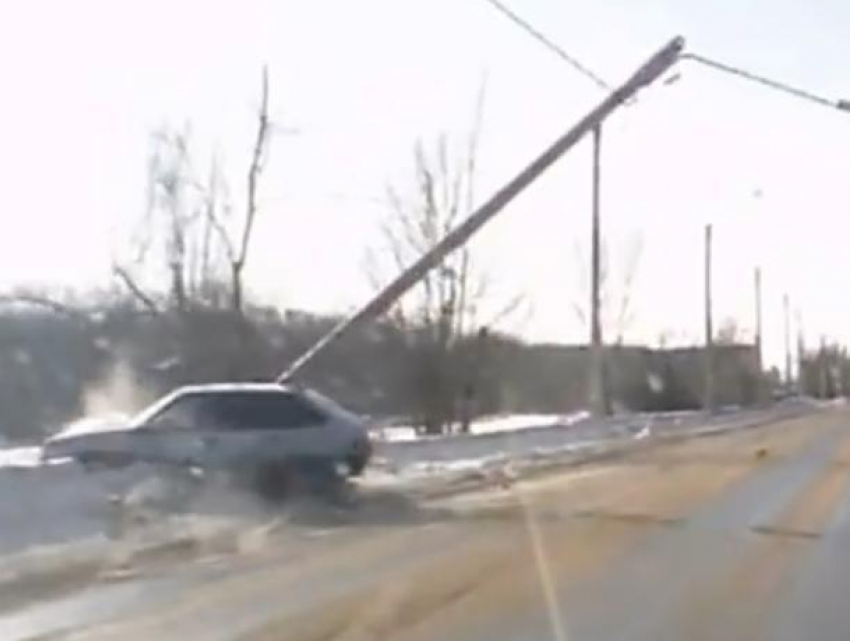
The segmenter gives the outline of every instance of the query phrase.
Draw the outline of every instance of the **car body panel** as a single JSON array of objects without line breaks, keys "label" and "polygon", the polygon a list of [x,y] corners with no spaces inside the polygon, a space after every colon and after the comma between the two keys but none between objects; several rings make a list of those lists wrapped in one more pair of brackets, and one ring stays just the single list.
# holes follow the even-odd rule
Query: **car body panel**
[{"label": "car body panel", "polygon": [[[205,467],[235,467],[291,459],[319,459],[336,462],[348,462],[352,457],[369,458],[371,453],[365,421],[330,400],[312,391],[269,384],[241,384],[236,383],[183,387],[167,395],[143,411],[134,419],[92,431],[64,430],[44,443],[44,459],[73,458],[80,460],[126,458],[133,460]],[[275,403],[284,410],[290,406],[305,413],[297,427],[276,424],[276,415],[257,413],[258,403],[274,408]],[[237,425],[239,404],[264,422],[262,428]],[[212,415],[221,420],[221,409],[230,411],[231,424],[225,425],[205,417]],[[211,414],[218,407],[219,414]]]}]

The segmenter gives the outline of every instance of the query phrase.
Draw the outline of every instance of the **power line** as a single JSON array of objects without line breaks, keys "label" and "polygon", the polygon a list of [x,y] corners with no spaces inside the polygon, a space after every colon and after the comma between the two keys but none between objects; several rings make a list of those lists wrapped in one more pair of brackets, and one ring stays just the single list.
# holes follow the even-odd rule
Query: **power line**
[{"label": "power line", "polygon": [[568,53],[525,20],[505,5],[499,0],[485,0],[504,15],[553,52],[575,69],[595,83],[599,87],[607,91],[611,91],[613,87],[590,69]]},{"label": "power line", "polygon": [[[850,113],[850,100],[841,99],[837,100],[829,99],[782,82],[759,75],[739,67],[735,67],[694,53],[686,53],[681,55],[681,60],[690,60],[715,69],[773,89],[783,93],[821,105]],[[613,87],[589,68],[571,55],[499,0],[484,0],[504,15],[572,67],[593,82],[600,88],[610,91]]]},{"label": "power line", "polygon": [[850,110],[850,105],[845,101],[828,99],[779,81],[767,78],[748,71],[744,69],[726,64],[692,53],[686,53],[681,56],[681,60],[690,60],[726,73],[737,76],[799,98],[825,106],[836,108],[846,111]]}]

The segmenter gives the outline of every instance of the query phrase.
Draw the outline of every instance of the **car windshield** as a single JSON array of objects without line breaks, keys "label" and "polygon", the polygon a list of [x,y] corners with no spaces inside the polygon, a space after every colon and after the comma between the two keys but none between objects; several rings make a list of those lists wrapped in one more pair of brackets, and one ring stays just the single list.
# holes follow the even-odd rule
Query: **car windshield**
[{"label": "car windshield", "polygon": [[150,424],[154,419],[176,403],[179,402],[180,396],[176,394],[169,394],[148,406],[136,414],[130,421],[130,426],[136,428]]},{"label": "car windshield", "polygon": [[0,641],[125,639],[255,641],[461,639],[784,641],[850,639],[850,305],[844,278],[850,264],[850,0],[4,0],[0,18]]}]

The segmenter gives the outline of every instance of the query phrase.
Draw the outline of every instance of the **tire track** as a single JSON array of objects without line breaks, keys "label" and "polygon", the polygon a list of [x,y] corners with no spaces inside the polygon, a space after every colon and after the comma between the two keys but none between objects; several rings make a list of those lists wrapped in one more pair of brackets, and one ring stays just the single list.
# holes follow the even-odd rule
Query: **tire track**
[{"label": "tire track", "polygon": [[412,638],[456,638],[475,631],[483,624],[531,610],[545,602],[524,519],[533,518],[538,528],[541,555],[559,587],[576,585],[603,572],[616,572],[619,561],[665,527],[734,488],[736,481],[800,450],[810,439],[824,436],[821,422],[797,420],[759,429],[653,446],[604,465],[607,472],[581,475],[568,472],[542,482],[518,482],[497,510],[471,509],[443,523],[374,528],[356,537],[341,537],[304,548],[303,559],[280,566],[270,554],[267,567],[197,586],[171,606],[99,626],[72,638],[77,639],[144,639],[179,636],[210,639],[231,638],[247,631],[243,638],[253,641]]},{"label": "tire track", "polygon": [[774,521],[753,526],[755,537],[749,540],[742,556],[733,560],[734,564],[707,584],[699,586],[685,597],[672,621],[673,638],[685,638],[703,641],[735,638],[756,640],[769,637],[769,624],[793,589],[798,568],[813,545],[817,545],[845,493],[850,482],[850,433],[841,439],[834,453],[827,459],[818,475],[795,495],[782,513]]},{"label": "tire track", "polygon": [[[770,457],[759,455],[762,448],[770,448],[771,456],[791,456],[813,439],[824,436],[820,429],[811,429],[811,423],[794,423],[785,430],[769,430],[759,434],[724,435],[711,443],[705,441],[667,445],[611,467],[612,473],[587,475],[576,480],[565,474],[562,484],[547,479],[536,493],[534,483],[519,483],[514,492],[524,493],[482,513],[499,527],[515,529],[481,558],[468,549],[398,577],[385,579],[405,586],[399,591],[376,588],[305,613],[301,619],[279,618],[244,638],[251,641],[277,640],[322,641],[336,639],[461,638],[487,621],[533,608],[546,601],[527,536],[518,527],[526,517],[534,519],[543,558],[552,577],[560,584],[579,584],[588,577],[617,564],[617,560],[668,520],[686,517],[697,506],[724,492],[737,480],[771,462]],[[616,518],[631,514],[654,515],[654,519]],[[679,465],[666,465],[665,455],[678,459]],[[563,638],[571,639],[570,630],[563,630]],[[314,622],[325,619],[317,630]]]}]

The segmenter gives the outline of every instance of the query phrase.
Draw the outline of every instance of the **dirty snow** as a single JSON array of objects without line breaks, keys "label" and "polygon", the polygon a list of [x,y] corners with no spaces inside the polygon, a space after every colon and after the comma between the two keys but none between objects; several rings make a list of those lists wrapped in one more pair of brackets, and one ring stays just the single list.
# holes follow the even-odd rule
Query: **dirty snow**
[{"label": "dirty snow", "polygon": [[[549,427],[557,425],[567,426],[588,418],[591,414],[584,409],[567,415],[549,414],[509,414],[481,418],[471,423],[469,433],[473,435]],[[389,423],[376,428],[375,433],[376,438],[383,441],[408,441],[438,438],[446,438],[443,436],[435,436],[429,437],[418,434],[416,428],[410,425]]]},{"label": "dirty snow", "polygon": [[[115,539],[126,540],[128,525],[136,543],[190,534],[205,538],[229,528],[255,529],[280,517],[280,512],[272,514],[254,498],[215,478],[203,484],[186,474],[164,473],[162,469],[140,465],[124,469],[88,472],[74,463],[40,465],[38,447],[0,449],[0,556],[56,550],[72,544],[76,550],[103,550],[115,545]],[[596,420],[580,414],[565,416],[532,415],[499,417],[477,424],[472,434],[444,437],[377,441],[374,464],[361,481],[362,486],[406,488],[419,487],[494,474],[506,474],[565,456],[582,455],[654,436],[674,433],[724,430],[765,420],[788,410],[786,409],[734,411],[708,418],[698,413],[640,414]]]},{"label": "dirty snow", "polygon": [[11,467],[35,467],[40,465],[41,448],[37,446],[31,446],[27,447],[18,447],[14,448],[0,449],[0,468]]}]

